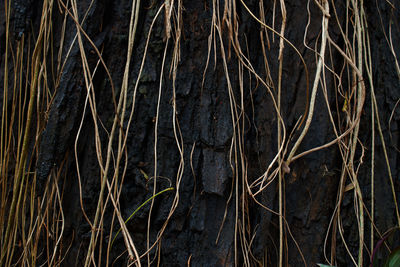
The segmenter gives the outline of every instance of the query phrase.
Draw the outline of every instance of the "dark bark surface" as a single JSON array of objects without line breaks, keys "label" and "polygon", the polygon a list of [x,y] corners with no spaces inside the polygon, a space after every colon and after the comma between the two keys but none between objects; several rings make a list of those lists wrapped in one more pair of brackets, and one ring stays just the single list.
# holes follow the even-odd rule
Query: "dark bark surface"
[{"label": "dark bark surface", "polygon": [[[216,51],[213,45],[203,83],[203,74],[207,65],[208,45],[212,15],[212,1],[183,1],[183,24],[179,63],[175,82],[177,118],[179,124],[178,137],[182,138],[184,166],[181,182],[177,184],[181,158],[174,132],[172,76],[170,70],[172,60],[173,40],[168,41],[159,111],[157,141],[157,192],[170,187],[179,188],[179,204],[170,219],[169,213],[176,191],[169,191],[155,198],[151,214],[150,243],[154,242],[165,221],[169,220],[158,247],[161,266],[235,266],[235,245],[237,245],[237,266],[244,263],[237,227],[248,226],[247,239],[252,241],[252,262],[256,267],[256,260],[271,266],[277,265],[279,234],[279,217],[258,205],[252,198],[241,194],[244,184],[232,169],[243,170],[243,166],[235,166],[230,155],[233,132],[230,98],[218,37]],[[92,115],[88,109],[84,109],[86,90],[79,47],[76,41],[65,64],[42,134],[36,168],[38,179],[39,196],[43,194],[45,183],[51,173],[58,169],[66,158],[63,199],[65,226],[63,237],[65,258],[63,266],[83,265],[92,231],[81,210],[79,186],[74,155],[74,145],[83,112],[85,117],[77,145],[77,150],[84,207],[89,219],[94,219],[100,185],[100,172],[97,161]],[[336,205],[343,159],[336,144],[328,148],[309,154],[290,164],[290,173],[285,175],[284,186],[286,230],[285,261],[288,266],[304,266],[294,239],[309,266],[324,262],[324,243]],[[163,56],[166,41],[164,10],[155,23],[150,39],[145,65],[139,83],[132,124],[127,133],[127,167],[120,198],[121,216],[127,219],[136,208],[153,195],[155,121]],[[399,1],[392,1],[397,9],[393,9],[386,1],[364,3],[368,21],[375,91],[384,136],[396,189],[399,194],[398,150],[400,114],[396,104],[400,96],[399,76],[396,72],[394,58],[385,38],[391,24],[394,53],[400,55]],[[244,69],[243,102],[243,143],[247,176],[250,183],[262,175],[278,151],[277,119],[270,96],[265,87]],[[131,1],[95,0],[82,27],[99,50],[111,74],[116,96],[121,88],[126,60]],[[295,50],[286,44],[283,55],[281,108],[288,135],[304,112],[309,96],[304,66]],[[376,133],[375,156],[375,224],[381,233],[396,225],[396,216],[386,164],[381,142]],[[316,54],[302,44],[307,18],[307,2],[286,1],[287,19],[285,35],[298,49],[307,64],[311,88],[316,69]],[[260,25],[237,0],[237,13],[240,26],[237,31],[240,44],[256,72],[265,77],[264,59],[260,39]],[[142,1],[131,62],[127,108],[131,109],[133,93],[145,49],[147,35],[160,4]],[[299,153],[324,144],[335,138],[321,86],[317,95],[314,117],[309,131],[299,149]],[[360,125],[359,140],[366,149],[358,177],[366,208],[370,210],[371,130],[371,102],[368,84],[366,99]],[[98,116],[107,130],[111,130],[115,107],[111,84],[104,67],[100,65],[93,78]],[[356,259],[358,251],[358,230],[354,207],[354,192],[345,192],[341,206],[342,225],[349,251]],[[146,251],[147,224],[150,207],[148,203],[126,224],[140,255]],[[228,29],[223,29],[225,52],[230,54],[227,64],[234,97],[240,99],[238,59],[233,47],[228,46]],[[315,4],[310,3],[311,21],[305,41],[313,49],[321,36],[321,12]],[[277,178],[255,200],[275,211],[279,210]],[[276,34],[275,39],[266,50],[272,82],[277,87],[279,39]],[[334,118],[345,117],[343,110],[336,109],[336,79],[326,70],[326,87]],[[121,233],[115,241],[110,258],[116,267],[127,263],[126,254],[118,258],[126,249]],[[337,232],[336,266],[350,266],[352,262]],[[112,240],[109,232],[113,211],[110,203],[104,217],[103,248]],[[332,18],[329,27],[330,38],[344,48],[344,43],[337,22]],[[68,19],[63,59],[77,32],[73,21]],[[338,72],[345,62],[338,50],[332,49],[328,64]],[[90,67],[95,68],[98,57],[88,40],[84,40]],[[339,24],[345,26],[346,6],[341,1],[335,1]],[[266,24],[273,25],[273,1],[264,1]],[[239,224],[236,203],[246,203],[246,219]],[[63,16],[56,7],[53,16],[54,29],[61,28]],[[24,31],[19,13],[18,4],[15,10],[16,35]],[[82,0],[77,4],[82,17],[91,1]],[[259,1],[245,1],[251,10],[258,10]],[[58,49],[60,32],[54,30],[54,47]],[[103,130],[100,135],[104,148],[107,144],[107,133]],[[32,16],[32,27],[38,27],[40,16]],[[281,20],[278,6],[275,29],[279,29]],[[41,8],[41,1],[32,1],[37,14]],[[370,223],[366,224],[366,245],[369,241]],[[326,250],[329,256],[332,237],[330,233]],[[350,86],[347,78],[342,80],[344,88]],[[362,151],[360,145],[355,156],[360,159]],[[365,248],[365,266],[370,262]],[[343,98],[339,98],[338,107],[344,106]],[[5,38],[4,30],[0,28],[1,39]],[[154,248],[150,253],[152,258],[157,254]],[[300,135],[298,130],[293,136],[294,140]]]}]

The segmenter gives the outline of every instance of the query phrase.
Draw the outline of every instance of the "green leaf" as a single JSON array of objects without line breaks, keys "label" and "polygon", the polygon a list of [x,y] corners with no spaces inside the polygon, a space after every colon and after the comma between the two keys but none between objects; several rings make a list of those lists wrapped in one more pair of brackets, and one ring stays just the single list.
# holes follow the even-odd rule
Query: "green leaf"
[{"label": "green leaf", "polygon": [[[130,215],[128,219],[125,220],[125,223],[127,223],[141,208],[154,198],[159,195],[167,191],[170,191],[175,189],[172,187],[165,189],[159,192],[152,196],[144,202]],[[111,243],[110,247],[112,247],[112,246],[114,242],[121,230],[121,228],[119,228],[119,229],[115,235]]]},{"label": "green leaf", "polygon": [[396,249],[392,251],[392,252],[389,256],[384,266],[387,267],[396,267],[400,266],[400,247],[397,247]]},{"label": "green leaf", "polygon": [[317,265],[320,267],[334,267],[336,266],[329,265],[318,263]]}]

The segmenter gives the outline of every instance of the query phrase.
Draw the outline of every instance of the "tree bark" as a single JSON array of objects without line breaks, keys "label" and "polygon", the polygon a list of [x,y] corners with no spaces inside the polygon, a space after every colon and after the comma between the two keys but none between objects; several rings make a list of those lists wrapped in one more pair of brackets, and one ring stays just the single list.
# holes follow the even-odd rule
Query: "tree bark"
[{"label": "tree bark", "polygon": [[[100,232],[92,259],[99,265],[123,265],[130,262],[123,233],[118,234],[107,257],[107,248],[120,227],[106,186],[102,205],[104,212],[96,229],[92,229],[84,215],[94,222],[104,172],[99,165],[99,159],[105,166],[109,137],[116,117],[116,133],[111,144],[110,168],[107,177],[109,183],[118,178],[111,188],[124,221],[142,204],[156,193],[171,187],[175,188],[155,197],[141,208],[126,224],[143,264],[167,266],[279,266],[314,266],[318,263],[345,266],[360,264],[360,238],[363,238],[361,262],[369,265],[371,250],[371,199],[374,199],[374,245],[388,229],[399,226],[392,189],[399,195],[398,164],[400,78],[397,59],[400,52],[399,1],[358,2],[329,1],[329,14],[323,14],[324,1],[189,1],[141,2],[128,74],[125,113],[118,112],[119,96],[124,93],[124,79],[128,50],[132,4],[139,1],[82,0],[77,2],[83,47],[79,47],[76,24],[61,3],[52,3],[52,49],[44,64],[50,66],[65,63],[48,81],[54,95],[45,112],[37,115],[42,124],[37,140],[37,154],[32,153],[37,180],[37,200],[49,198],[50,189],[56,180],[62,190],[63,231],[57,253],[65,256],[61,265],[83,267],[93,233]],[[289,153],[300,136],[310,109],[314,79],[318,88],[310,127],[295,155],[330,142],[357,123],[359,128],[354,160],[350,163],[348,158],[355,132],[352,128],[338,143],[287,162]],[[20,21],[16,34],[25,39],[9,41],[15,44],[32,39],[39,30],[43,1],[32,1],[31,32],[21,30]],[[324,28],[323,19],[329,20],[327,45],[320,77],[316,77]],[[358,66],[359,54],[355,10],[360,11],[364,43],[361,52],[362,69]],[[357,121],[358,87],[365,83],[365,97],[361,117]],[[87,82],[83,68],[82,51],[86,52],[88,68],[92,73],[93,87]],[[375,94],[384,143],[380,139],[377,112],[373,109],[372,88]],[[57,243],[43,237],[38,244],[39,251]],[[390,183],[384,148],[386,149],[394,184]],[[364,228],[360,236],[360,204],[363,209]],[[371,77],[365,57],[369,48],[371,55]],[[95,114],[88,101],[88,87],[96,108]],[[371,190],[371,171],[374,164],[374,196]],[[48,261],[47,254],[37,258],[38,265]],[[348,60],[352,60],[362,75],[361,80]],[[126,137],[126,146],[118,150],[119,142]],[[3,45],[6,39],[3,27],[0,32]],[[101,153],[96,146],[96,138],[100,140]],[[72,14],[71,2],[64,2]],[[168,18],[168,4],[173,6]],[[66,18],[65,34],[61,31]],[[99,62],[99,52],[105,64]],[[155,241],[155,247],[145,254]],[[261,21],[275,30],[264,27]],[[131,123],[130,112],[134,105]],[[57,58],[59,48],[62,56]]]}]

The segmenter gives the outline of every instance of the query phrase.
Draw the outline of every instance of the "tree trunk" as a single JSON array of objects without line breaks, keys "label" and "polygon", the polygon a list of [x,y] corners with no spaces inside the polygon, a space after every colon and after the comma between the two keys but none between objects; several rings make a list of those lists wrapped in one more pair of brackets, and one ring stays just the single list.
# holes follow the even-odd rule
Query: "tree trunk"
[{"label": "tree trunk", "polygon": [[[2,252],[8,251],[13,239],[22,245],[2,258],[3,264],[17,262],[69,266],[99,266],[135,264],[162,266],[314,266],[318,263],[335,266],[369,266],[373,249],[389,229],[400,226],[397,202],[399,191],[398,169],[400,74],[398,59],[400,52],[399,1],[250,1],[130,1],[124,0],[32,1],[30,8],[23,8],[24,2],[16,1],[1,7],[1,66],[4,85],[2,124],[2,144],[27,132],[29,136],[26,162],[21,156],[24,150],[14,141],[2,148],[2,176],[9,175],[2,183]],[[391,235],[373,257],[380,265],[399,242]],[[28,101],[33,94],[32,128],[17,126],[29,119]],[[13,212],[12,203],[18,192],[23,196]],[[26,94],[26,101],[22,101],[12,92]],[[27,171],[19,175],[13,170],[25,166]],[[16,223],[11,228],[8,239],[7,222]],[[10,17],[5,16],[9,4],[11,8]],[[26,109],[12,109],[13,103]],[[11,119],[13,113],[25,115]],[[37,92],[33,91],[37,76]]]}]

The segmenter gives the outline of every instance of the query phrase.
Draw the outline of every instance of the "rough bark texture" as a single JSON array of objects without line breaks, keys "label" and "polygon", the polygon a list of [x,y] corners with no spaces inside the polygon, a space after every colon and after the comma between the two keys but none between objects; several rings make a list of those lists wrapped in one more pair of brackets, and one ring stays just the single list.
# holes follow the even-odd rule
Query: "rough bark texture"
[{"label": "rough bark texture", "polygon": [[[179,203],[169,222],[159,247],[162,266],[185,266],[190,262],[191,266],[235,266],[235,238],[238,243],[238,265],[242,265],[240,237],[235,231],[237,219],[235,201],[243,196],[237,196],[236,185],[242,187],[241,182],[235,183],[229,156],[233,134],[230,100],[220,50],[212,47],[210,60],[202,87],[204,70],[206,66],[212,14],[212,1],[183,1],[183,28],[176,85],[177,116],[184,145],[184,170],[179,190]],[[52,170],[59,167],[67,154],[67,176],[63,200],[65,221],[64,244],[72,243],[69,249],[65,246],[64,266],[83,265],[91,232],[80,207],[78,180],[74,156],[74,142],[81,119],[86,95],[79,49],[75,43],[65,66],[41,138],[37,168],[40,191]],[[285,217],[291,232],[286,231],[285,262],[290,266],[304,265],[293,239],[297,242],[309,267],[324,262],[324,243],[336,202],[342,163],[339,151],[336,145],[306,156],[290,164],[290,173],[285,175]],[[155,24],[149,45],[147,58],[140,81],[132,125],[129,130],[127,140],[128,163],[120,200],[123,219],[127,217],[153,193],[153,179],[146,180],[143,174],[153,177],[154,161],[154,132],[161,67],[165,43],[165,24],[161,15]],[[398,153],[395,148],[399,146],[399,109],[395,107],[400,95],[400,87],[393,56],[388,48],[382,26],[387,31],[391,20],[399,17],[399,9],[393,10],[386,1],[366,1],[365,5],[368,21],[373,64],[373,75],[380,116],[396,188],[399,188]],[[248,177],[251,182],[262,175],[277,152],[277,119],[268,91],[245,71],[244,98],[245,113],[244,142]],[[117,95],[122,82],[127,51],[128,31],[132,1],[94,0],[83,27],[101,52],[112,76]],[[157,191],[176,185],[176,177],[181,158],[176,144],[173,127],[172,80],[170,65],[173,47],[172,42],[167,51],[158,125],[158,167]],[[281,107],[288,133],[293,129],[298,119],[304,112],[307,100],[305,70],[297,53],[287,44],[284,51]],[[78,158],[81,177],[84,208],[89,218],[94,218],[100,184],[92,117],[87,110],[78,143]],[[278,216],[264,209],[248,197],[249,235],[254,238],[252,247],[254,258],[272,266],[277,264],[279,233]],[[396,225],[395,211],[381,143],[376,137],[375,187],[376,199],[375,223],[381,233]],[[285,36],[297,47],[307,63],[310,79],[314,77],[316,66],[315,53],[303,45],[303,36],[308,17],[306,1],[286,1],[287,21]],[[265,70],[260,39],[260,26],[237,1],[239,26],[238,37],[255,70],[265,77]],[[142,1],[131,66],[128,99],[132,98],[133,90],[138,74],[150,25],[160,4]],[[298,151],[304,151],[331,141],[334,136],[321,87],[317,95],[316,110],[310,129]],[[106,129],[111,129],[114,107],[113,97],[105,70],[100,66],[94,77],[98,115]],[[345,193],[341,208],[342,222],[348,248],[355,258],[358,251],[358,232],[353,200],[354,195],[351,191]],[[168,216],[174,193],[168,192],[154,199],[149,240],[153,242]],[[146,232],[150,205],[146,205],[126,224],[140,253],[146,252]],[[311,21],[305,42],[313,48],[320,37],[321,25],[321,12],[315,4],[310,3]],[[363,113],[359,139],[369,152],[371,146],[370,99],[368,90]],[[365,153],[358,175],[366,206],[370,201],[370,153]],[[278,211],[277,180],[256,197],[263,205]],[[277,85],[279,40],[276,34],[267,54],[272,81]],[[234,94],[239,97],[239,75],[233,47],[225,47],[232,52],[227,65]],[[121,233],[115,242],[110,257],[115,267],[126,263],[126,256],[116,258],[126,249]],[[335,85],[332,74],[327,71],[325,79],[334,117],[343,116],[343,111],[336,110]],[[350,266],[352,262],[342,242],[337,241],[336,257],[338,266]],[[112,207],[105,213],[103,246],[108,246]],[[339,71],[345,61],[334,48],[329,60],[332,67]],[[337,22],[331,21],[329,32],[333,41],[343,46]],[[395,53],[400,54],[398,18],[394,23],[392,35]],[[272,25],[274,1],[264,1],[267,25]],[[77,32],[74,23],[69,19],[65,41],[68,47]],[[335,1],[338,16],[345,24],[346,7],[343,1]],[[85,41],[92,70],[98,57],[89,43]],[[54,29],[60,29],[63,17],[56,8],[53,15]],[[16,8],[15,21],[17,35],[23,31],[18,14],[24,10]],[[82,16],[91,1],[80,0],[78,6]],[[251,10],[258,10],[259,1],[245,1]],[[59,32],[54,30],[55,48],[59,45]],[[40,18],[32,16],[33,27],[38,25]],[[41,1],[33,1],[36,10],[40,10]],[[388,122],[393,109],[395,108],[390,130]],[[276,12],[275,21],[280,25],[280,12]],[[104,142],[108,136],[103,130],[101,137]],[[4,29],[0,28],[1,39],[5,38]],[[400,7],[398,1],[393,1],[396,7]],[[329,236],[327,252],[331,246]],[[133,102],[128,100],[128,110]],[[227,29],[221,29],[227,37]],[[369,223],[365,231],[369,234]],[[368,264],[368,253],[364,261]]]}]

